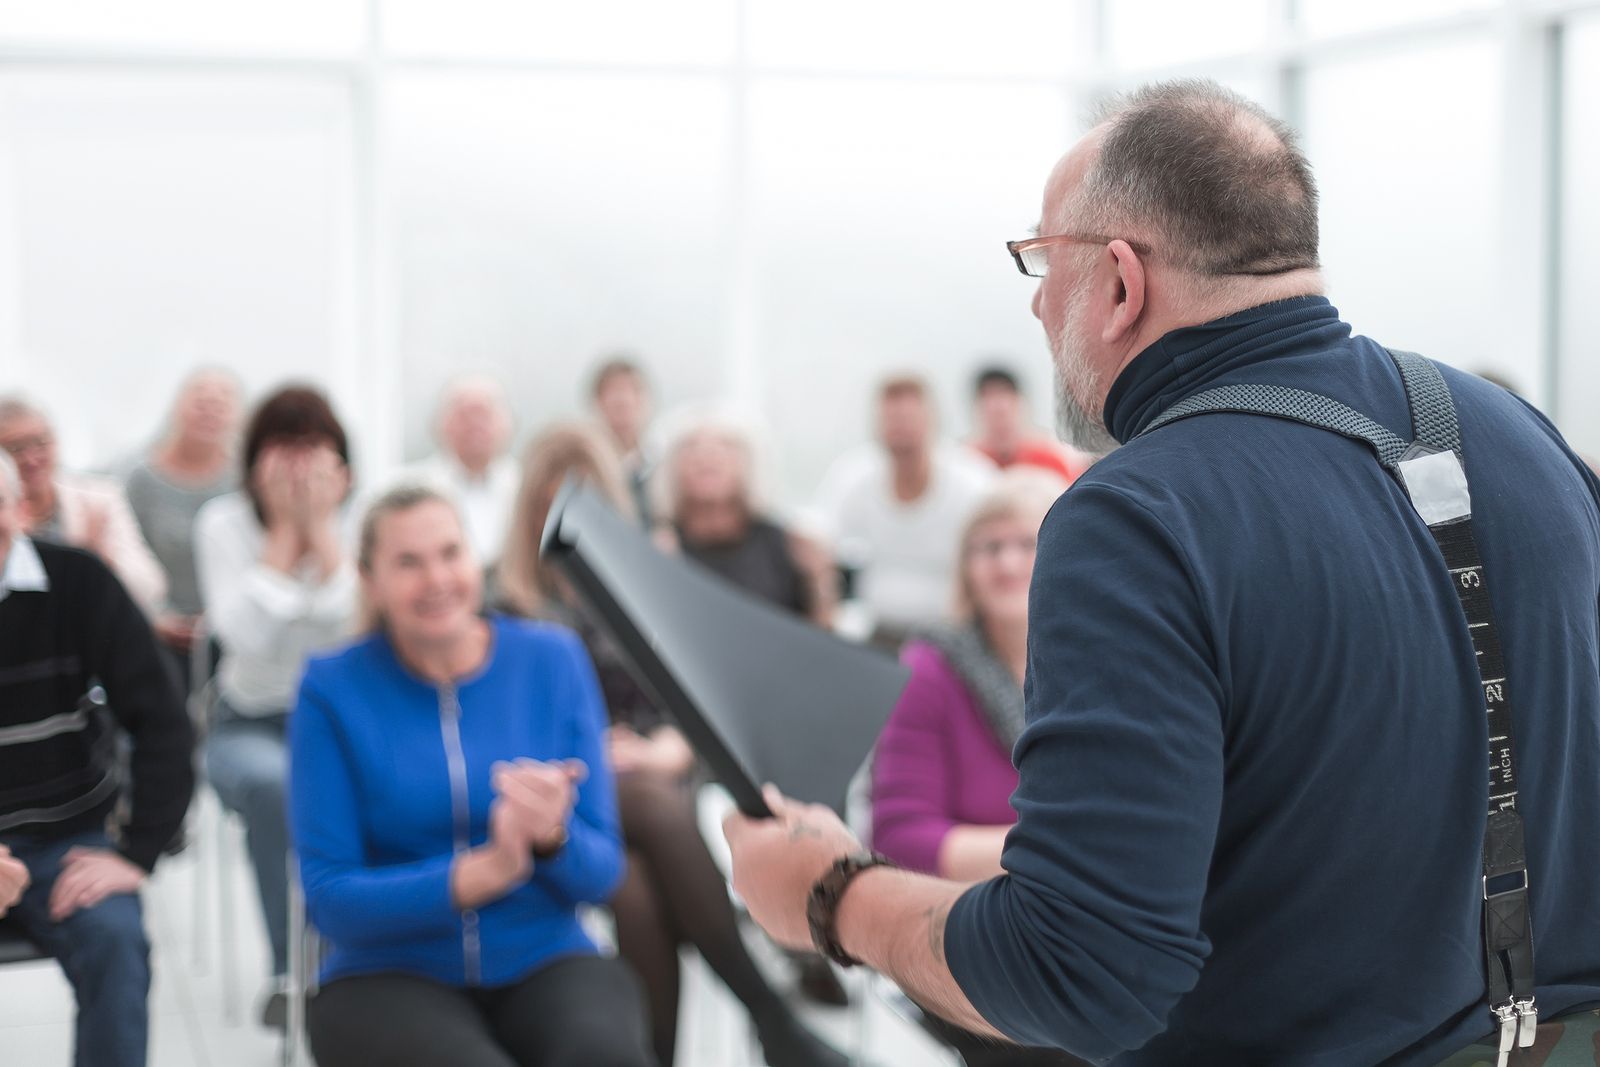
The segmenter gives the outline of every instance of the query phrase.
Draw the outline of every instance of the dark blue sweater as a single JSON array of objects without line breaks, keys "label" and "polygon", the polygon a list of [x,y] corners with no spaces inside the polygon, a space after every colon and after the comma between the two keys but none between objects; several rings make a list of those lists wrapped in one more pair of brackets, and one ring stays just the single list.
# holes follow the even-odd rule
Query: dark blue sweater
[{"label": "dark blue sweater", "polygon": [[[964,894],[947,923],[947,959],[963,991],[993,1025],[1025,1043],[1058,1045],[1099,1063],[1312,1065],[1429,1064],[1487,1034],[1479,862],[1487,803],[1487,732],[1469,636],[1445,566],[1422,521],[1364,444],[1272,417],[1215,414],[1180,421],[1126,445],[1084,474],[1053,509],[1042,530],[1031,597],[1028,727],[1014,752],[1021,776],[1002,877]],[[1600,997],[1600,486],[1540,414],[1482,379],[1444,369],[1460,412],[1477,535],[1507,659],[1528,836],[1539,992],[1545,1016]],[[1326,299],[1302,297],[1168,334],[1138,356],[1117,379],[1106,403],[1107,427],[1125,443],[1172,403],[1215,384],[1272,383],[1325,393],[1411,438],[1399,374],[1376,342],[1353,336]]]},{"label": "dark blue sweater", "polygon": [[[623,860],[611,778],[603,752],[605,712],[592,667],[577,635],[557,627],[496,617],[491,658],[477,674],[449,688],[426,683],[404,668],[386,638],[376,635],[308,666],[290,724],[291,823],[310,919],[330,943],[323,978],[396,970],[454,985],[502,986],[557,958],[597,951],[576,920],[576,904],[607,901],[622,876]],[[487,840],[491,766],[518,758],[582,758],[590,768],[568,825],[569,841],[554,858],[538,861],[531,880],[473,913],[452,906],[449,872],[461,828],[472,847]],[[451,763],[458,735],[462,774],[453,788]]]}]

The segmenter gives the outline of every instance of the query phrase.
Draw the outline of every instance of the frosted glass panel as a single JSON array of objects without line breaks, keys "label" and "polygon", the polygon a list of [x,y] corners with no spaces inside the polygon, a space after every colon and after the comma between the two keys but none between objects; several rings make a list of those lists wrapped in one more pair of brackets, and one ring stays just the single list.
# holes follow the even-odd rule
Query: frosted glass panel
[{"label": "frosted glass panel", "polygon": [[1330,297],[1357,331],[1468,369],[1493,368],[1515,379],[1528,380],[1528,368],[1507,363],[1508,355],[1493,349],[1498,331],[1484,317],[1496,314],[1494,243],[1499,200],[1496,140],[1502,92],[1500,54],[1490,41],[1409,50],[1376,58],[1310,67],[1305,78],[1305,140],[1322,192],[1322,246]]},{"label": "frosted glass panel", "polygon": [[619,63],[687,62],[716,63],[729,61],[735,48],[737,0],[588,0],[576,3],[551,0],[384,0],[382,26],[386,46],[399,52],[457,56],[504,57]]},{"label": "frosted glass panel", "polygon": [[1483,10],[1497,6],[1505,0],[1296,0],[1296,13],[1307,32],[1318,35],[1335,34],[1379,28],[1408,22]]},{"label": "frosted glass panel", "polygon": [[1114,66],[1133,69],[1202,60],[1221,55],[1247,53],[1260,46],[1269,36],[1275,4],[1268,0],[1218,0],[1202,3],[1191,0],[1115,0],[1104,4],[1110,59]]},{"label": "frosted glass panel", "polygon": [[757,239],[755,270],[757,338],[772,433],[783,445],[783,486],[791,499],[805,499],[839,449],[868,435],[872,385],[888,371],[910,369],[927,374],[941,394],[946,429],[966,432],[969,377],[981,356],[1001,354],[1028,378],[1041,418],[1049,412],[1049,359],[1041,328],[1028,310],[1035,285],[1017,272],[1004,246],[1039,220],[1041,191],[1050,168],[1075,136],[1067,100],[1049,90],[928,84],[862,84],[775,80],[757,84],[752,101],[752,177]]},{"label": "frosted glass panel", "polygon": [[0,41],[39,44],[92,44],[179,49],[221,48],[245,51],[292,50],[353,52],[361,47],[365,32],[365,0],[131,0],[0,0]]},{"label": "frosted glass panel", "polygon": [[724,334],[730,105],[722,82],[674,77],[406,76],[395,83],[389,107],[400,288],[400,345],[405,376],[403,422],[408,456],[424,451],[438,386],[462,369],[491,370],[507,383],[524,429],[576,409],[596,355],[620,347],[636,349],[650,367],[665,401],[716,393]]},{"label": "frosted glass panel", "polygon": [[1077,16],[1081,5],[1063,0],[1011,0],[995,4],[975,4],[967,0],[819,0],[803,3],[792,0],[748,0],[750,60],[758,66],[775,65],[833,70],[900,71],[1065,77],[1081,49]]},{"label": "frosted glass panel", "polygon": [[1570,22],[1565,35],[1562,143],[1559,297],[1559,383],[1554,408],[1556,419],[1575,447],[1591,455],[1600,455],[1600,422],[1594,415],[1600,404],[1600,294],[1600,202],[1594,194],[1600,187],[1600,143],[1593,135],[1600,126],[1600,15],[1589,15]]},{"label": "frosted glass panel", "polygon": [[257,80],[246,77],[12,75],[0,78],[0,285],[0,305],[15,293],[0,345],[17,345],[26,388],[56,413],[71,463],[105,464],[154,433],[177,380],[196,362],[236,368],[253,392],[288,376],[328,383],[348,344],[349,144],[348,92],[341,85]]}]

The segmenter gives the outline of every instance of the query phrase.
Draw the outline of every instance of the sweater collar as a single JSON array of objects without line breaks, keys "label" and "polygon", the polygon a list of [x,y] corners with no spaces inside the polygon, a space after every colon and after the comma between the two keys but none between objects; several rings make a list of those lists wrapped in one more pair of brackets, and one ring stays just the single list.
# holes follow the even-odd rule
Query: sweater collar
[{"label": "sweater collar", "polygon": [[1323,296],[1303,296],[1257,306],[1209,322],[1170,331],[1141,352],[1121,371],[1108,394],[1103,411],[1106,427],[1120,443],[1127,443],[1174,403],[1202,390],[1231,372],[1313,349],[1323,349],[1349,336],[1351,328],[1340,320],[1338,310]]},{"label": "sweater collar", "polygon": [[0,569],[0,601],[4,600],[13,592],[48,592],[50,587],[48,576],[39,555],[30,538],[22,535],[15,535]]}]

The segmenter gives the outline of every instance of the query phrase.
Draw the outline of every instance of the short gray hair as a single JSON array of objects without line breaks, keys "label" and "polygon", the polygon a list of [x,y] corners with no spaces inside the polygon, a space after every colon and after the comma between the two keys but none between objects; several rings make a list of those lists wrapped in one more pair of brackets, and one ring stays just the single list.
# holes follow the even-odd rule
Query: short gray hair
[{"label": "short gray hair", "polygon": [[43,411],[20,395],[11,395],[0,395],[0,425],[28,418],[35,418],[47,421]]},{"label": "short gray hair", "polygon": [[1291,128],[1256,104],[1206,78],[1154,83],[1109,101],[1098,113],[1096,124],[1106,126],[1099,153],[1085,175],[1080,195],[1070,209],[1072,223],[1115,234],[1119,227],[1131,227],[1147,235],[1157,254],[1180,269],[1207,276],[1276,274],[1319,266],[1318,196],[1311,169]]}]

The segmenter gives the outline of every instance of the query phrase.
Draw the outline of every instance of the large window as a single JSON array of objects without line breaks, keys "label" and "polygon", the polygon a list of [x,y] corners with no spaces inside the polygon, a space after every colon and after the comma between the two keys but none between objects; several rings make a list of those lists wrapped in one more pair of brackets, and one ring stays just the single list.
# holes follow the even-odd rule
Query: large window
[{"label": "large window", "polygon": [[179,373],[201,361],[239,367],[255,391],[289,375],[323,382],[352,424],[369,474],[424,452],[438,388],[454,371],[490,369],[506,380],[525,430],[579,407],[589,368],[602,353],[631,349],[650,367],[663,405],[715,398],[747,414],[771,437],[780,501],[803,501],[834,454],[867,433],[871,383],[892,370],[920,368],[939,390],[947,430],[966,432],[966,382],[980,359],[1005,357],[1025,375],[1041,421],[1049,419],[1049,365],[1027,282],[1010,268],[1001,244],[1034,224],[1048,168],[1082,131],[1085,104],[1103,92],[1158,77],[1209,75],[1258,100],[1301,130],[1324,190],[1324,254],[1332,298],[1361,331],[1474,369],[1494,369],[1518,382],[1589,450],[1600,451],[1586,411],[1600,402],[1600,320],[1588,295],[1600,282],[1600,218],[1587,193],[1600,178],[1590,131],[1600,126],[1600,0],[1015,0],[983,6],[949,0],[595,0],[157,0],[132,6],[110,0],[0,0],[0,387],[23,386],[62,416],[73,462],[108,464],[150,433]]},{"label": "large window", "polygon": [[[350,117],[345,87],[313,79],[286,80],[234,74],[12,71],[0,71],[0,281],[0,383],[13,386],[13,360],[25,386],[54,412],[72,462],[109,464],[157,430],[157,418],[185,371],[198,363],[235,367],[256,390],[288,376],[344,385],[328,372],[346,363],[355,342],[350,314]],[[348,394],[343,405],[358,426],[366,415]]]},{"label": "large window", "polygon": [[1562,387],[1554,397],[1554,414],[1575,447],[1592,456],[1600,456],[1600,421],[1594,414],[1600,407],[1600,277],[1600,174],[1600,142],[1594,134],[1600,127],[1600,14],[1588,14],[1566,27],[1562,68],[1564,79],[1559,143],[1560,147],[1558,255],[1558,359],[1555,373]]}]

